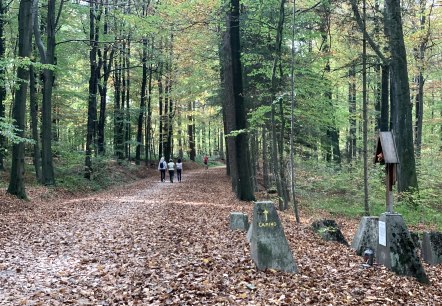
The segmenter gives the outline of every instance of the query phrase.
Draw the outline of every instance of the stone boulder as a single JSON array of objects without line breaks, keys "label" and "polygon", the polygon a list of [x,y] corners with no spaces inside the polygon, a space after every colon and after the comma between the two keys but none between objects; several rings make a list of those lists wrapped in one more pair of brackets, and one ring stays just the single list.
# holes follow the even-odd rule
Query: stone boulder
[{"label": "stone boulder", "polygon": [[349,246],[349,245],[338,226],[334,220],[324,219],[322,220],[318,220],[313,222],[312,225],[313,230],[321,236],[324,240],[329,241],[335,241],[343,244],[347,246]]}]

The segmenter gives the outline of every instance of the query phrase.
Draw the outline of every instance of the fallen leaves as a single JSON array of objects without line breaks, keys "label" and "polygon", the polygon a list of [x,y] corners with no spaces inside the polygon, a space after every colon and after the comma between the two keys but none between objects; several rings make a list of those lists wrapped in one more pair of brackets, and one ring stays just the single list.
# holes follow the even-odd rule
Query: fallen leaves
[{"label": "fallen leaves", "polygon": [[[84,198],[59,198],[51,193],[51,201],[34,201],[21,209],[8,197],[8,208],[0,209],[0,305],[297,305],[403,305],[410,304],[423,305],[442,304],[441,267],[424,266],[432,282],[431,286],[423,286],[411,278],[397,276],[383,267],[361,268],[362,259],[345,246],[323,241],[310,230],[310,216],[303,216],[304,224],[295,224],[291,212],[279,213],[300,274],[288,274],[273,270],[257,271],[250,257],[248,245],[243,232],[229,230],[229,214],[233,211],[245,212],[251,217],[252,204],[237,201],[230,189],[230,182],[223,169],[210,169],[206,171],[187,171],[182,183],[160,183],[157,176],[115,190]],[[350,241],[360,220],[337,219],[345,236]]]}]

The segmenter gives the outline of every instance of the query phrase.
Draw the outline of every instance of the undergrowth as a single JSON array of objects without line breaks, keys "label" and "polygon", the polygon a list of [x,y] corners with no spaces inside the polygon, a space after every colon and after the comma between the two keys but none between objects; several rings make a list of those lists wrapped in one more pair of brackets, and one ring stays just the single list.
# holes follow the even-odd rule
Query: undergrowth
[{"label": "undergrowth", "polygon": [[[332,214],[356,218],[364,216],[364,187],[362,163],[337,167],[333,167],[317,160],[305,160],[297,163],[296,186],[296,195],[300,200],[300,207],[312,213],[319,210],[328,212]],[[394,212],[402,214],[408,225],[421,226],[442,229],[442,215],[441,211],[442,205],[439,200],[442,195],[442,155],[433,153],[432,157],[426,156],[421,159],[418,166],[419,192],[398,194],[394,187]],[[369,200],[370,214],[376,217],[386,211],[386,194],[384,166],[369,164]]]}]

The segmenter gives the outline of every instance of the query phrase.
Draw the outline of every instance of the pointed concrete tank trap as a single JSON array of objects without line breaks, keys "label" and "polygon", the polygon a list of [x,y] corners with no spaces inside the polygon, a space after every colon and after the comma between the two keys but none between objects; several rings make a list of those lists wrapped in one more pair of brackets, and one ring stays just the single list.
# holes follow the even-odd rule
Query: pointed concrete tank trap
[{"label": "pointed concrete tank trap", "polygon": [[253,220],[247,236],[251,249],[251,256],[258,270],[272,269],[292,273],[297,273],[297,267],[285,235],[281,222],[272,202],[255,202],[254,205],[253,216]]}]

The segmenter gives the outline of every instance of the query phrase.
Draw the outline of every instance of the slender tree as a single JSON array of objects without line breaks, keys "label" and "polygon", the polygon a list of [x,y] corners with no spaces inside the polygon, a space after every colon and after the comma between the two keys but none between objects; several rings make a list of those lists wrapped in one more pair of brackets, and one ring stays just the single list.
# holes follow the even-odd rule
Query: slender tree
[{"label": "slender tree", "polygon": [[[0,1],[0,60],[5,60],[6,45],[5,34],[4,36],[5,28],[5,17],[7,10],[7,8],[4,1]],[[0,65],[0,119],[5,118],[5,106],[4,102],[6,98],[6,74],[5,76],[6,71],[4,65]],[[4,136],[0,134],[0,171],[5,171],[4,163],[6,144]]]}]

